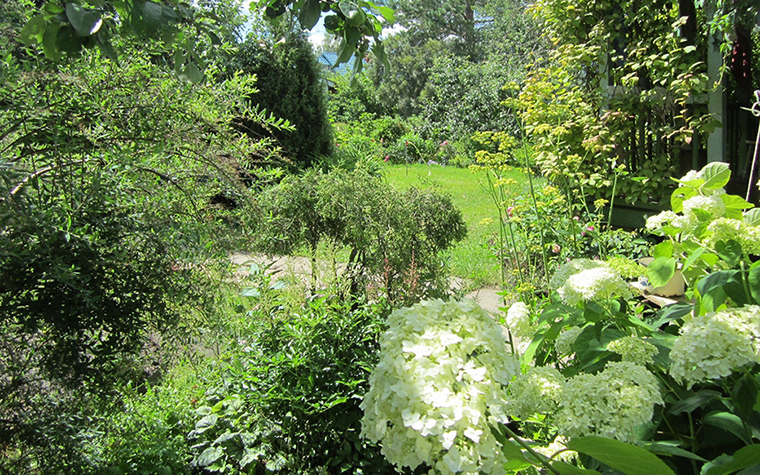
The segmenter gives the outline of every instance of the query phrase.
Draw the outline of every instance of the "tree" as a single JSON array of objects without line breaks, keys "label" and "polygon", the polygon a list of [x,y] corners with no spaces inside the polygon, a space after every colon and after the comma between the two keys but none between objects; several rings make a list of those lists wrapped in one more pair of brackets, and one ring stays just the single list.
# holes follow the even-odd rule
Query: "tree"
[{"label": "tree", "polygon": [[[201,82],[206,63],[203,52],[209,46],[221,46],[223,37],[228,40],[233,31],[221,20],[229,19],[229,3],[222,0],[204,0],[195,6],[179,0],[74,0],[65,2],[50,0],[34,7],[30,18],[21,32],[22,39],[27,45],[40,44],[48,60],[61,60],[65,54],[77,54],[84,49],[96,47],[106,56],[115,61],[119,56],[113,40],[122,37],[136,37],[142,41],[157,40],[173,51],[174,66],[177,72],[194,82]],[[310,29],[315,26],[321,15],[326,14],[325,25],[330,32],[343,38],[338,63],[347,62],[354,55],[354,72],[360,71],[365,54],[371,49],[381,62],[387,62],[380,35],[384,22],[392,24],[394,20],[393,12],[390,8],[365,1],[308,0],[304,1],[260,0],[255,4],[271,21],[280,22],[285,17],[289,19],[297,18],[302,28]]]},{"label": "tree", "polygon": [[[541,21],[547,36],[553,38],[557,47],[551,54],[536,63],[520,94],[520,101],[513,103],[520,110],[530,137],[536,145],[537,161],[545,174],[572,186],[581,186],[589,196],[609,199],[615,186],[617,194],[632,202],[657,200],[671,184],[669,177],[677,174],[682,166],[692,168],[702,159],[700,149],[708,134],[719,124],[706,99],[716,85],[707,67],[708,51],[718,46],[725,56],[731,54],[734,32],[758,14],[758,6],[752,2],[713,2],[714,10],[708,8],[710,2],[659,0],[655,2],[595,2],[578,5],[561,0],[542,0],[535,4],[533,11]],[[628,175],[617,183],[614,177],[622,173]]]},{"label": "tree", "polygon": [[273,136],[282,150],[282,154],[300,167],[307,168],[315,157],[327,155],[332,151],[332,131],[327,116],[324,85],[321,75],[321,69],[315,58],[310,44],[304,35],[294,33],[289,41],[282,43],[274,43],[254,38],[250,38],[233,53],[228,62],[225,75],[231,77],[240,72],[257,77],[257,91],[246,98],[250,104],[290,123],[293,129],[266,130],[254,118],[242,121],[243,130],[255,139]]},{"label": "tree", "polygon": [[[195,86],[154,63],[155,57],[123,45],[120,67],[92,52],[84,51],[81,58],[52,65],[42,58],[8,54],[18,47],[13,42],[0,44],[0,227],[0,445],[18,448],[19,457],[7,461],[15,465],[9,473],[23,473],[24,456],[40,457],[48,451],[64,450],[72,443],[70,421],[59,414],[81,389],[90,394],[108,392],[115,381],[133,377],[143,369],[131,363],[151,332],[180,331],[192,316],[208,310],[215,297],[213,283],[208,274],[217,260],[226,261],[227,221],[244,226],[241,216],[208,206],[210,198],[222,190],[235,193],[242,206],[249,201],[235,174],[235,159],[247,156],[261,145],[238,135],[230,126],[233,117],[255,115],[241,100],[252,90],[253,79],[240,74],[212,86]],[[51,471],[78,472],[74,457],[63,457],[72,464],[66,467],[49,467],[39,460],[35,463]],[[0,472],[10,467],[0,460]]]}]

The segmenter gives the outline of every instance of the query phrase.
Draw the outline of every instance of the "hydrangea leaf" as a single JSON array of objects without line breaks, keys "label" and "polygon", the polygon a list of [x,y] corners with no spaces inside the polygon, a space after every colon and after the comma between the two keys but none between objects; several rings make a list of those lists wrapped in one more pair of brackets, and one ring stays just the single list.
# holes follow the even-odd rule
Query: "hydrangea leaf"
[{"label": "hydrangea leaf", "polygon": [[748,283],[751,295],[755,303],[760,303],[760,261],[756,261],[750,268],[747,280],[748,280]]},{"label": "hydrangea leaf", "polygon": [[742,256],[742,247],[736,240],[729,240],[727,241],[718,241],[715,245],[715,249],[718,254],[730,267],[734,267],[738,263]]},{"label": "hydrangea leaf", "polygon": [[647,266],[647,276],[651,285],[656,288],[661,287],[667,284],[669,280],[673,277],[675,273],[676,263],[675,259],[671,257],[657,257]]},{"label": "hydrangea leaf", "polygon": [[743,216],[744,223],[750,226],[755,226],[760,225],[760,208],[753,208],[745,213]]},{"label": "hydrangea leaf", "polygon": [[588,437],[576,438],[569,441],[567,445],[570,449],[589,456],[626,475],[675,475],[673,471],[659,458],[645,449],[621,441],[593,436]]},{"label": "hydrangea leaf", "polygon": [[712,162],[707,165],[701,170],[700,175],[705,181],[701,188],[709,190],[714,190],[722,188],[728,184],[731,176],[731,172],[728,164],[723,162]]},{"label": "hydrangea leaf", "polygon": [[716,412],[708,415],[703,419],[703,423],[726,431],[734,435],[748,445],[752,443],[745,430],[743,422],[739,416],[726,412]]},{"label": "hydrangea leaf", "polygon": [[727,475],[760,464],[760,445],[750,445],[739,450],[732,456],[730,462],[720,465],[714,464],[705,471],[705,475]]}]

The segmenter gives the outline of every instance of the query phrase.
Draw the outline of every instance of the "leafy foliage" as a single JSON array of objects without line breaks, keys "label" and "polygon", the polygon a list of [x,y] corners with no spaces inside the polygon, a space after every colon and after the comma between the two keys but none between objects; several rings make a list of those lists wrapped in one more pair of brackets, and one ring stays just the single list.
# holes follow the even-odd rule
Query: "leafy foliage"
[{"label": "leafy foliage", "polygon": [[249,313],[250,330],[225,358],[222,374],[222,384],[208,391],[203,405],[197,409],[195,428],[188,436],[194,444],[194,465],[211,473],[250,473],[255,470],[270,473],[394,473],[393,467],[383,459],[377,447],[359,438],[361,411],[359,404],[366,389],[369,372],[377,357],[377,340],[381,326],[382,307],[359,303],[353,311],[351,302],[342,304],[330,298],[318,298],[311,301],[301,310],[288,315],[282,314],[270,323],[255,322],[256,312]]},{"label": "leafy foliage", "polygon": [[282,150],[282,154],[300,167],[307,168],[315,158],[332,153],[332,131],[328,120],[321,74],[308,40],[303,36],[294,34],[288,42],[275,44],[252,38],[241,45],[228,61],[225,76],[229,78],[240,72],[257,77],[257,91],[246,98],[251,106],[281,119],[287,120],[293,129],[273,129],[252,118],[239,120],[239,126],[254,140],[272,136]]},{"label": "leafy foliage", "polygon": [[377,281],[392,302],[447,293],[448,284],[444,279],[443,262],[439,253],[464,236],[466,231],[461,215],[452,205],[450,199],[434,192],[411,189],[402,194],[384,184],[377,178],[358,170],[350,173],[339,169],[326,174],[313,170],[299,177],[290,177],[261,195],[260,200],[263,221],[256,247],[262,251],[274,254],[287,254],[303,245],[308,246],[313,255],[320,242],[344,246],[349,252],[347,270],[353,293],[362,293],[368,281]]},{"label": "leafy foliage", "polygon": [[[57,408],[43,397],[64,401],[71,400],[71,388],[82,387],[94,394],[107,389],[122,378],[141,378],[142,369],[128,360],[141,349],[149,331],[181,330],[180,319],[204,310],[213,302],[213,283],[207,274],[226,244],[222,234],[230,221],[243,224],[238,215],[209,207],[210,198],[225,189],[245,202],[231,157],[250,153],[258,145],[236,136],[230,128],[231,112],[247,116],[246,108],[236,98],[250,91],[252,79],[237,75],[213,89],[195,87],[152,65],[144,55],[135,54],[117,75],[94,55],[51,69],[26,70],[28,64],[4,54],[5,67],[0,72],[0,148],[2,155],[0,198],[1,245],[0,298],[2,338],[0,393],[3,443],[28,448],[15,473],[23,473],[35,457],[45,457],[48,441],[38,433],[68,434],[39,424],[56,420]],[[216,238],[217,249],[206,247],[211,237]]]}]

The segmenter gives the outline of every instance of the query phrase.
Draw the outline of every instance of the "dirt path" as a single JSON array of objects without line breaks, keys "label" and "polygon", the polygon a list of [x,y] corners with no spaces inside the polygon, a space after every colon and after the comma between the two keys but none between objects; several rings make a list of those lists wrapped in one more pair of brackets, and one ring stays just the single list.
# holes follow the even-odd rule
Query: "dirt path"
[{"label": "dirt path", "polygon": [[[243,274],[247,273],[246,265],[254,263],[267,268],[267,273],[280,273],[293,276],[307,283],[311,278],[311,263],[309,258],[288,256],[288,257],[273,258],[241,252],[231,254],[231,261],[240,267],[239,273]],[[482,308],[495,315],[499,313],[499,308],[503,306],[501,302],[501,296],[496,294],[500,289],[495,286],[487,286],[468,293],[464,297],[474,299]],[[461,288],[465,283],[461,279],[453,278],[452,283],[452,288]]]}]

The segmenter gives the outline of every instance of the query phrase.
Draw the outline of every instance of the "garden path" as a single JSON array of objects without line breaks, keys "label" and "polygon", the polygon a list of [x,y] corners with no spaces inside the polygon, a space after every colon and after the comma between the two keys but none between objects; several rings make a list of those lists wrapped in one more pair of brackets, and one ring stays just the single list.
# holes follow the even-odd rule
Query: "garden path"
[{"label": "garden path", "polygon": [[[307,283],[311,277],[311,260],[306,257],[290,256],[275,258],[269,258],[263,255],[259,255],[242,252],[236,252],[231,255],[231,262],[239,267],[237,273],[243,275],[247,273],[247,265],[258,263],[262,268],[266,267],[268,274],[279,274],[293,276]],[[501,296],[496,293],[500,291],[497,286],[486,286],[467,293],[464,297],[474,299],[479,305],[490,313],[495,315],[499,312],[499,308],[503,306],[501,302]],[[453,289],[461,289],[465,284],[464,280],[457,278],[452,278],[451,284]],[[326,269],[321,269],[319,279],[323,278]],[[330,267],[325,264],[325,268]]]}]

